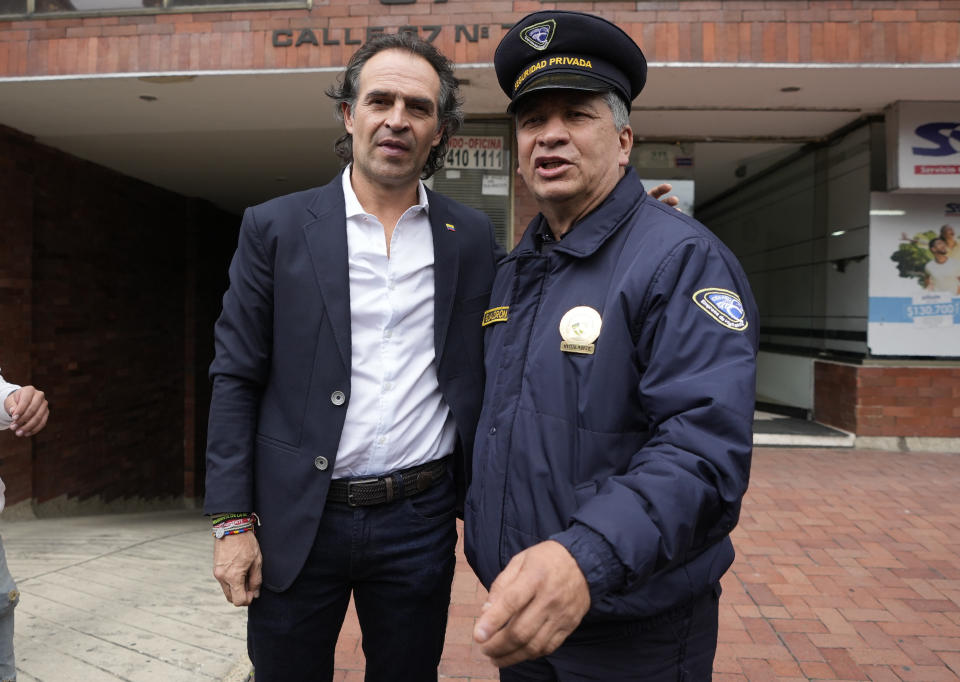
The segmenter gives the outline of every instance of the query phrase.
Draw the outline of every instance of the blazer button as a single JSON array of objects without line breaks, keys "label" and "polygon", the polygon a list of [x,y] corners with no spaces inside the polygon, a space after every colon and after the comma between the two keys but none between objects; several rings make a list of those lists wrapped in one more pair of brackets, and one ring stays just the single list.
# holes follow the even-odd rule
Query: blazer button
[{"label": "blazer button", "polygon": [[316,468],[321,471],[325,471],[328,467],[328,461],[326,457],[322,456],[315,457],[314,463]]},{"label": "blazer button", "polygon": [[330,398],[333,405],[338,406],[344,404],[346,398],[344,392],[339,390],[337,390],[332,393]]}]

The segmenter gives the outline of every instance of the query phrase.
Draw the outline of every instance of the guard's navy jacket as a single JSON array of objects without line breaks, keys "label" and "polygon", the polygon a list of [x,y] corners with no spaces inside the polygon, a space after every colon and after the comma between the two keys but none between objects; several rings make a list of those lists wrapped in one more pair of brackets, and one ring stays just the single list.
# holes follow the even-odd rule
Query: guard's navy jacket
[{"label": "guard's navy jacket", "polygon": [[[467,558],[487,588],[515,554],[547,538],[561,542],[577,560],[590,586],[591,608],[586,620],[643,618],[677,607],[713,588],[735,556],[728,534],[735,526],[748,480],[752,442],[758,316],[747,278],[732,253],[702,224],[649,197],[631,168],[605,201],[550,248],[538,250],[538,235],[549,232],[541,215],[534,219],[515,250],[501,262],[484,322],[486,385],[465,512]],[[559,327],[566,312],[583,305],[598,312],[602,325],[594,344],[565,344]]]}]

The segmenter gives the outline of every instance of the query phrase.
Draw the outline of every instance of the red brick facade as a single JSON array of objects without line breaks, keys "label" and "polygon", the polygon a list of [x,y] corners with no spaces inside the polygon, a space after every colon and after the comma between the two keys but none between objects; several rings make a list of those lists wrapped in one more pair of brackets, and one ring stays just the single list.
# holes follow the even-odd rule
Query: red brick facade
[{"label": "red brick facade", "polygon": [[814,419],[863,436],[904,436],[960,438],[960,367],[913,367],[863,366],[817,361],[815,365]]},{"label": "red brick facade", "polygon": [[[10,504],[29,498],[40,504],[61,496],[79,500],[98,498],[104,502],[175,499],[198,495],[197,473],[202,472],[202,431],[207,401],[206,367],[212,354],[212,325],[225,284],[226,262],[232,249],[239,220],[199,202],[184,198],[38,144],[25,135],[0,127],[0,221],[4,244],[0,252],[0,357],[5,377],[17,383],[34,383],[48,394],[52,416],[44,432],[26,441],[0,432],[1,469]],[[196,273],[197,264],[210,272]]]},{"label": "red brick facade", "polygon": [[[5,379],[14,383],[28,384],[33,382],[31,356],[32,322],[33,231],[31,226],[33,209],[33,177],[21,166],[9,140],[0,135],[0,205],[4,206],[0,214],[0,234],[2,238],[0,249],[0,365]],[[7,498],[15,500],[32,497],[33,480],[31,469],[34,441],[16,438],[9,434],[0,433],[0,474],[8,487]]]},{"label": "red brick facade", "polygon": [[[37,144],[29,137],[0,127],[0,364],[8,380],[38,385],[49,393],[53,418],[44,433],[28,441],[0,434],[0,472],[8,486],[8,501],[99,498],[105,502],[195,497],[202,492],[204,429],[209,393],[205,373],[212,351],[211,333],[239,220],[209,207]],[[554,8],[595,12],[616,22],[639,41],[650,61],[790,63],[952,63],[960,61],[960,0],[738,0],[675,0],[671,2],[540,2],[536,0],[417,0],[414,4],[385,5],[378,1],[317,0],[312,9],[138,14],[117,16],[37,18],[0,21],[0,78],[94,74],[339,67],[368,36],[412,26],[458,63],[489,63],[506,26],[533,10]],[[815,418],[862,435],[960,436],[960,369],[869,367],[817,362],[815,386]],[[515,234],[519,236],[538,209],[520,181],[515,182]]]},{"label": "red brick facade", "polygon": [[[638,40],[650,61],[796,63],[911,63],[956,62],[960,56],[960,0],[884,0],[880,2],[797,0],[676,0],[672,2],[583,2],[543,3],[532,0],[457,0],[396,5],[329,0],[314,3],[313,9],[129,15],[124,16],[0,21],[0,76],[32,76],[97,73],[297,68],[341,65],[369,33],[395,31],[402,26],[415,26],[425,38],[439,27],[433,43],[458,63],[488,62],[507,25],[531,11],[551,8],[591,11],[613,20]],[[274,41],[292,43],[289,47],[274,47]]]}]

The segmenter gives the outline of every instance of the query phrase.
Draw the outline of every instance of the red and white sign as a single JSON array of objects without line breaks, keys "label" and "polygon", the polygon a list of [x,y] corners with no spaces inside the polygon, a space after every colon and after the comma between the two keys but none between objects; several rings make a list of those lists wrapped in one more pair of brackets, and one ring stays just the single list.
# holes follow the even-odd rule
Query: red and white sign
[{"label": "red and white sign", "polygon": [[455,136],[450,138],[448,145],[448,151],[444,166],[448,169],[483,170],[503,170],[506,158],[505,139],[499,136]]}]

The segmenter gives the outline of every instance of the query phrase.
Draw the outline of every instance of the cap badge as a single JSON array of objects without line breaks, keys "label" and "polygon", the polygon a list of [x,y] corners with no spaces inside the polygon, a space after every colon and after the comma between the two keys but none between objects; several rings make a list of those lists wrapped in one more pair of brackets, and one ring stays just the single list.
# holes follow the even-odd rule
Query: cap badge
[{"label": "cap badge", "polygon": [[536,50],[541,51],[545,50],[549,45],[554,35],[556,28],[556,21],[553,19],[549,19],[542,22],[537,23],[527,27],[520,31],[519,35],[522,40]]},{"label": "cap badge", "polygon": [[594,341],[599,337],[602,325],[601,315],[593,308],[586,306],[577,306],[566,312],[561,319],[559,329],[562,338],[561,351],[582,354],[593,354],[595,349]]},{"label": "cap badge", "polygon": [[727,328],[736,331],[744,331],[749,325],[743,305],[737,293],[721,288],[706,288],[693,293],[693,299],[696,304],[718,323]]}]

